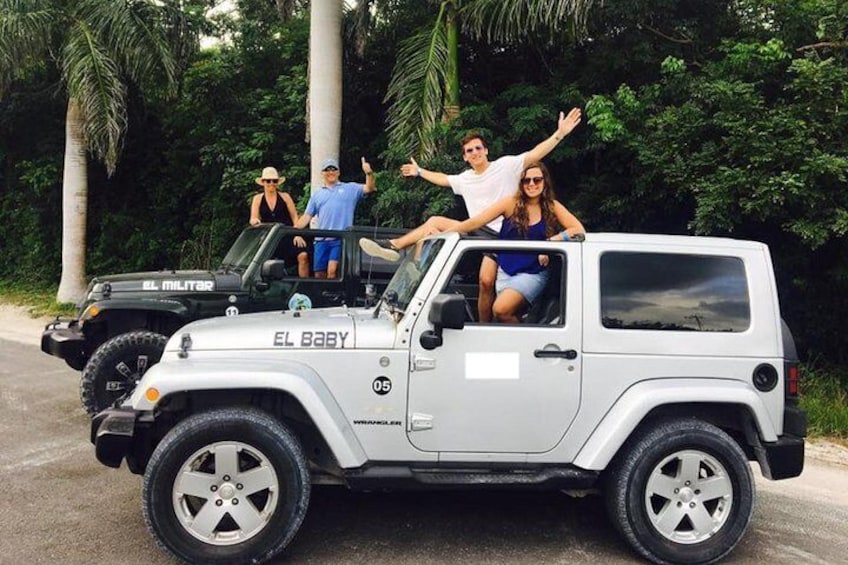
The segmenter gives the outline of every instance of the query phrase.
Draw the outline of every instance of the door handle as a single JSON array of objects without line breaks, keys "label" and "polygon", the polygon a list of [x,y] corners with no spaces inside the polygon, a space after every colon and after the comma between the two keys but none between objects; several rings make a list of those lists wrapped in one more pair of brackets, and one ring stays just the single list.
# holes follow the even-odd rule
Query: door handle
[{"label": "door handle", "polygon": [[576,358],[577,354],[576,350],[570,349],[566,350],[534,350],[534,357],[539,358],[566,358],[564,359],[572,360]]}]

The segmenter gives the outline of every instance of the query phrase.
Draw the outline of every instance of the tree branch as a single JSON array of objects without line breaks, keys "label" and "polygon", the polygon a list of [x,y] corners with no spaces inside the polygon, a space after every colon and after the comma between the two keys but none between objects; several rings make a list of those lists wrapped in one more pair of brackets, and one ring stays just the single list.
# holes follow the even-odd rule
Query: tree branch
[{"label": "tree branch", "polygon": [[692,44],[693,42],[692,38],[684,35],[682,39],[672,37],[644,23],[636,24],[640,28],[644,28],[658,36],[669,41],[680,44]]},{"label": "tree branch", "polygon": [[813,50],[825,48],[848,48],[848,41],[826,41],[799,47],[795,50],[799,52],[809,50]]}]

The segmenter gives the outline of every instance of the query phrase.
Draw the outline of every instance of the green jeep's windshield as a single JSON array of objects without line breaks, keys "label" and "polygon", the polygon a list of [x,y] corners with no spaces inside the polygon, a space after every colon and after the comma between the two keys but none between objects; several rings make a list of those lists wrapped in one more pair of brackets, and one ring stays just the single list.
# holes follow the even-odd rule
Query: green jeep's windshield
[{"label": "green jeep's windshield", "polygon": [[408,250],[404,259],[391,280],[383,296],[383,301],[401,312],[406,310],[420,283],[428,271],[444,243],[442,239],[421,241]]},{"label": "green jeep's windshield", "polygon": [[246,229],[241,233],[228,252],[222,261],[219,270],[225,271],[229,270],[233,271],[242,272],[246,269],[254,258],[257,252],[271,231],[273,225],[261,225],[259,226]]}]

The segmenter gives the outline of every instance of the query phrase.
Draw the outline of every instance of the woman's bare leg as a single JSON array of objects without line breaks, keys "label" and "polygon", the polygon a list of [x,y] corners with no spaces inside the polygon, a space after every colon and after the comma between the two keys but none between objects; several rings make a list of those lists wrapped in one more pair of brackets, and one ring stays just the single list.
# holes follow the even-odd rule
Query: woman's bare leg
[{"label": "woman's bare leg", "polygon": [[484,256],[479,271],[478,304],[478,318],[481,323],[487,323],[492,321],[492,312],[495,299],[495,284],[498,266],[496,261],[492,258],[488,256]]},{"label": "woman's bare leg", "polygon": [[500,323],[521,323],[517,313],[527,304],[522,294],[512,289],[505,289],[496,298],[492,309],[495,320]]}]

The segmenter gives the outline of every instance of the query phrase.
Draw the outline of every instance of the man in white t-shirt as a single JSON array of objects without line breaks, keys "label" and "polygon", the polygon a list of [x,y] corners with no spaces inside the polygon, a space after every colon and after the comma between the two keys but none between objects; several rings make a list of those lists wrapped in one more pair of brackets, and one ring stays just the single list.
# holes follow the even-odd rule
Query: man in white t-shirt
[{"label": "man in white t-shirt", "polygon": [[[462,158],[471,168],[455,176],[423,169],[413,158],[401,167],[401,173],[408,177],[420,177],[434,184],[451,188],[454,193],[463,197],[469,216],[473,217],[498,200],[516,193],[522,172],[527,165],[540,161],[552,151],[581,121],[581,110],[574,107],[567,116],[560,112],[556,132],[530,150],[520,155],[508,155],[489,162],[486,141],[480,134],[471,132],[462,139]],[[398,239],[386,240],[360,239],[360,246],[366,253],[396,262],[400,257],[399,250],[415,243],[426,236],[447,231],[458,225],[459,221],[437,215]],[[478,312],[481,323],[490,321],[492,305],[495,297],[494,289],[498,263],[490,257],[485,257],[481,265],[479,284]],[[496,235],[500,230],[502,218],[497,218],[486,226]]]}]

